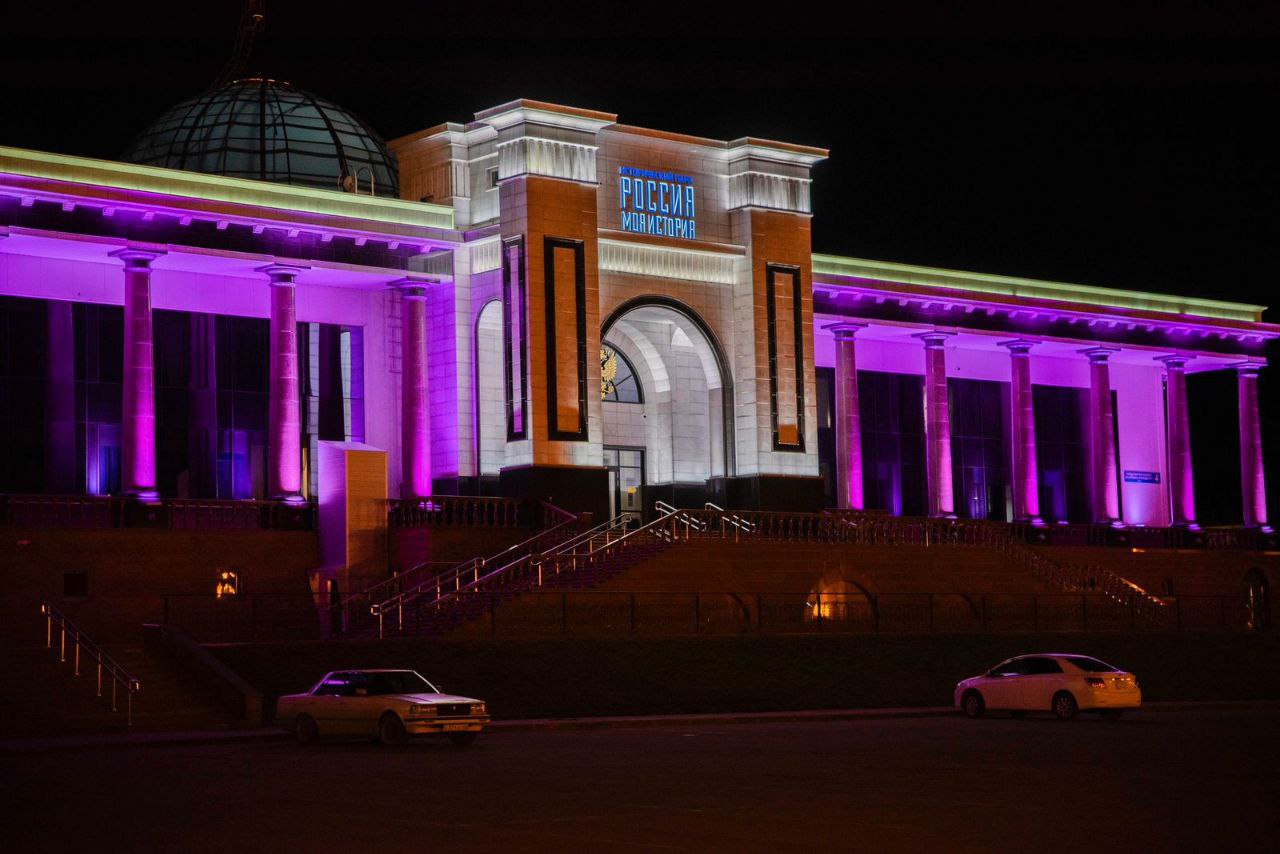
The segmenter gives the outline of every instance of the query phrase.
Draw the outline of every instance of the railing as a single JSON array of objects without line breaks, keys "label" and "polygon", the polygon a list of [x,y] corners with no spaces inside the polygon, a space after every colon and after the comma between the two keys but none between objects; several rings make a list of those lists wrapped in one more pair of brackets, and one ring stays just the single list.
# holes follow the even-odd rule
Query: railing
[{"label": "railing", "polygon": [[198,499],[165,499],[155,503],[143,503],[123,496],[89,496],[23,495],[11,494],[0,496],[0,519],[14,527],[51,528],[158,528],[172,530],[313,530],[315,506],[304,502]]},{"label": "railing", "polygon": [[112,711],[118,712],[118,686],[124,686],[126,697],[126,725],[132,726],[132,698],[140,689],[140,682],[117,663],[52,604],[44,602],[39,610],[46,620],[46,649],[53,649],[53,628],[57,624],[59,639],[59,664],[66,664],[69,635],[72,647],[73,665],[73,675],[78,678],[81,674],[81,663],[82,653],[96,664],[97,696],[103,697],[103,673],[110,679]]},{"label": "railing", "polygon": [[732,530],[735,542],[739,541],[741,534],[749,535],[754,533],[754,525],[736,513],[728,511],[712,502],[706,502],[703,509],[717,513],[719,517],[721,538],[724,538],[729,530]]},{"label": "railing", "polygon": [[[705,533],[707,529],[707,522],[695,515],[695,511],[685,511],[675,507],[663,501],[655,501],[655,510],[667,517],[672,525],[683,525],[686,539],[690,536],[691,532]],[[674,528],[669,536],[665,527],[659,527],[655,531],[665,539],[669,537],[674,542]]]},{"label": "railing", "polygon": [[472,636],[483,634],[493,637],[669,635],[798,634],[901,634],[1066,632],[1249,631],[1247,606],[1242,596],[1174,596],[1157,623],[1140,618],[1136,596],[1126,598],[1118,609],[1110,598],[1094,594],[996,594],[972,595],[925,593],[874,594],[834,593],[786,594],[781,593],[530,590],[515,600],[489,602],[487,619],[472,626]]},{"label": "railing", "polygon": [[[676,514],[659,510],[663,515],[644,525],[632,528],[632,515],[625,513],[540,552],[526,554],[481,574],[486,567],[466,565],[442,578],[436,586],[426,585],[408,595],[399,595],[372,606],[370,610],[378,624],[378,637],[386,637],[387,619],[394,615],[397,632],[406,628],[406,607],[412,605],[416,612],[442,616],[446,610],[478,602],[480,608],[492,611],[500,601],[515,594],[542,587],[551,576],[561,576],[598,563],[614,552],[644,536],[658,535],[667,542],[680,538]],[[698,520],[689,520],[690,527]]]},{"label": "railing", "polygon": [[[364,609],[377,621],[379,638],[385,636],[385,618],[394,611],[398,629],[403,629],[405,608],[424,598],[433,597],[433,602],[440,602],[447,595],[478,584],[487,566],[496,565],[503,569],[527,560],[544,549],[556,547],[562,538],[576,527],[583,518],[547,502],[540,502],[543,518],[554,523],[523,541],[491,556],[466,560],[440,573],[430,573],[428,565],[420,565],[341,602],[343,626],[348,626],[354,614]],[[570,538],[576,540],[580,535]]]},{"label": "railing", "polygon": [[521,524],[521,509],[524,502],[519,499],[502,497],[437,495],[425,500],[388,500],[388,524],[391,529],[431,526],[468,526],[513,527]]}]

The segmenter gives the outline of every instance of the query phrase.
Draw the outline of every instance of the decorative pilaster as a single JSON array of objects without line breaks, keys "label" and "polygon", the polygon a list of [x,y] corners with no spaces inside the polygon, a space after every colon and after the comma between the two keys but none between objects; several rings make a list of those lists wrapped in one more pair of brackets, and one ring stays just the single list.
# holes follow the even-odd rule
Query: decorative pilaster
[{"label": "decorative pilaster", "polygon": [[1038,475],[1033,398],[1029,352],[1036,342],[1025,340],[1001,342],[1010,352],[1011,364],[1010,400],[1012,455],[1012,472],[1014,507],[1014,520],[1038,525],[1043,524],[1039,516]]},{"label": "decorative pilaster", "polygon": [[401,493],[405,499],[426,499],[432,495],[432,479],[428,382],[428,363],[426,311],[427,281],[405,278],[391,283],[400,289],[402,304],[402,437],[401,446],[402,478]]},{"label": "decorative pilaster", "polygon": [[148,503],[159,499],[156,487],[156,437],[153,327],[151,303],[151,262],[165,253],[158,251],[128,248],[109,253],[124,262],[124,354],[122,401],[122,486],[124,492]]},{"label": "decorative pilaster", "polygon": [[1185,365],[1191,357],[1182,355],[1157,357],[1166,367],[1166,396],[1169,475],[1173,525],[1194,528],[1198,527],[1195,520],[1194,487],[1189,432],[1189,419],[1185,378]]},{"label": "decorative pilaster", "polygon": [[860,419],[854,335],[867,324],[852,322],[842,322],[824,326],[832,332],[835,342],[835,398],[836,470],[838,506],[843,509],[863,510],[864,502]]},{"label": "decorative pilaster", "polygon": [[304,268],[296,266],[273,264],[258,269],[270,279],[270,333],[268,456],[269,460],[269,493],[273,498],[301,503],[301,430],[296,308],[296,277]]},{"label": "decorative pilaster", "polygon": [[1109,359],[1119,348],[1099,346],[1080,351],[1089,358],[1090,370],[1089,418],[1091,461],[1091,508],[1094,523],[1119,524],[1119,503],[1114,418],[1109,373]]},{"label": "decorative pilaster", "polygon": [[923,341],[925,350],[924,400],[928,501],[929,516],[954,517],[954,496],[950,438],[948,392],[944,342],[955,333],[932,331],[915,335]]},{"label": "decorative pilaster", "polygon": [[1258,394],[1258,376],[1263,364],[1256,362],[1246,362],[1235,366],[1237,372],[1242,500],[1242,518],[1244,526],[1270,531],[1267,514],[1267,503]]}]

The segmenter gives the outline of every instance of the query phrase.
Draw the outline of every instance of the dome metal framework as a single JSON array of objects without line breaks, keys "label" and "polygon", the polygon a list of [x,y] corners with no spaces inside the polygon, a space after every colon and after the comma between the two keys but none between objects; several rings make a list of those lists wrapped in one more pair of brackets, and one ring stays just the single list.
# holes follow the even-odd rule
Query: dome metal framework
[{"label": "dome metal framework", "polygon": [[241,79],[175,105],[134,140],[124,159],[140,164],[334,190],[343,189],[344,179],[352,179],[363,193],[371,185],[378,196],[399,197],[398,169],[395,159],[377,133],[357,117],[337,105],[281,81],[256,77]]}]

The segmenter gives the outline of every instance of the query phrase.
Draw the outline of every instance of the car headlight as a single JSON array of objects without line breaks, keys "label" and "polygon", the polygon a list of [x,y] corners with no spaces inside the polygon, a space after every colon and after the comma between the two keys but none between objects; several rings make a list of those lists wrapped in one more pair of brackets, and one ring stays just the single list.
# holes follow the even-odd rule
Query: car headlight
[{"label": "car headlight", "polygon": [[415,704],[411,704],[409,710],[410,715],[419,716],[425,716],[436,715],[438,712],[434,705],[427,704],[423,705]]},{"label": "car headlight", "polygon": [[475,715],[482,715],[486,713],[486,704],[482,702],[472,704],[470,711],[470,714]]}]

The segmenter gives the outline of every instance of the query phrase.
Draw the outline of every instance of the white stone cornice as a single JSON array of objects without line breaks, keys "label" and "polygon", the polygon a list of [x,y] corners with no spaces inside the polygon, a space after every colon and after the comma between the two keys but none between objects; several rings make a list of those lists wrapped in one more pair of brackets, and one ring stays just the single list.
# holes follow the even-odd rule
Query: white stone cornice
[{"label": "white stone cornice", "polygon": [[536,175],[592,184],[596,183],[596,158],[597,146],[571,143],[535,137],[524,136],[500,143],[497,148],[499,157],[499,181],[524,175]]},{"label": "white stone cornice", "polygon": [[747,171],[728,177],[728,210],[735,210],[748,207],[755,207],[807,214],[812,213],[810,188],[811,180],[806,178],[787,177],[755,171]]},{"label": "white stone cornice", "polygon": [[735,283],[735,255],[600,239],[598,243],[600,270],[608,272],[731,285]]}]

